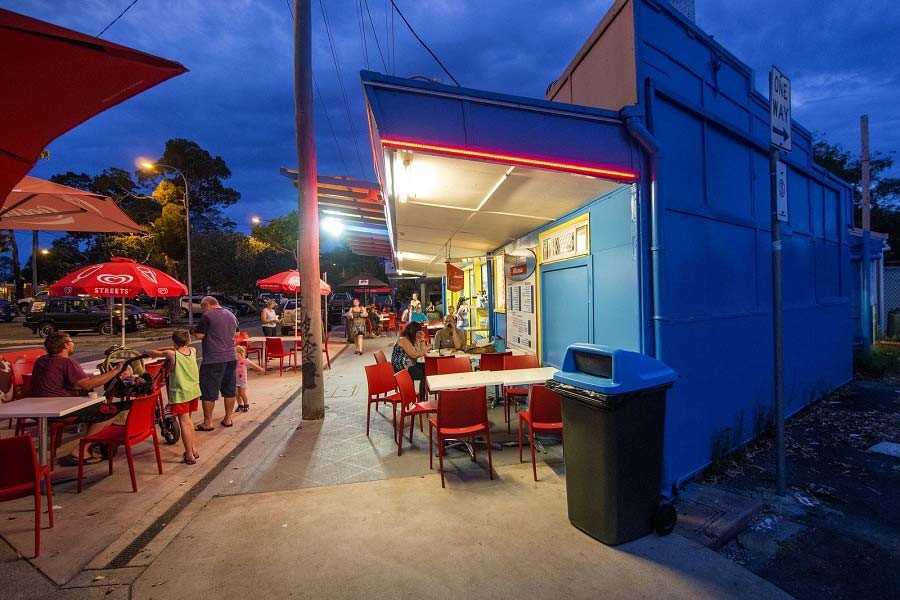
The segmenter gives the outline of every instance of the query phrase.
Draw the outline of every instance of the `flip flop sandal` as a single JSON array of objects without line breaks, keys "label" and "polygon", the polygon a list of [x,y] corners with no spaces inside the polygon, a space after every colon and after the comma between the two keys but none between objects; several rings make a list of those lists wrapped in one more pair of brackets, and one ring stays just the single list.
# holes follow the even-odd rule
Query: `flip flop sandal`
[{"label": "flip flop sandal", "polygon": [[205,427],[202,423],[197,425],[196,424],[195,431],[202,432],[208,432],[213,431],[216,429],[213,427]]},{"label": "flip flop sandal", "polygon": [[184,453],[182,462],[185,464],[192,465],[196,464],[196,460],[192,458],[190,460],[189,458],[187,454],[188,453]]},{"label": "flip flop sandal", "polygon": [[224,427],[228,428],[233,427],[234,423],[226,424],[225,424],[223,420],[220,424],[223,428]]}]

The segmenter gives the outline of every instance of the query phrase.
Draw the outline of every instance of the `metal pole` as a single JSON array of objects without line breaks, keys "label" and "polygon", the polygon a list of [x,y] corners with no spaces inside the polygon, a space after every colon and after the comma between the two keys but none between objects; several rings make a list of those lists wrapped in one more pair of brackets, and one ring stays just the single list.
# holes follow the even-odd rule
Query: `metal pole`
[{"label": "metal pole", "polygon": [[193,328],[193,307],[192,296],[193,292],[192,281],[191,241],[190,212],[188,184],[187,179],[181,171],[178,171],[184,181],[185,187],[184,197],[186,226],[186,250],[187,272],[187,283],[189,298],[188,307],[188,324],[189,328]]},{"label": "metal pole", "polygon": [[294,25],[295,125],[298,160],[298,239],[303,241],[302,247],[301,300],[302,309],[301,320],[302,350],[301,355],[302,385],[301,391],[302,420],[324,419],[324,387],[322,364],[322,326],[319,305],[319,236],[316,157],[312,83],[311,0],[294,0]]},{"label": "metal pole", "polygon": [[32,252],[32,283],[33,285],[31,297],[33,298],[38,292],[37,258],[39,253],[38,242],[38,231],[33,229]]},{"label": "metal pole", "polygon": [[862,274],[861,305],[862,312],[861,317],[864,352],[868,352],[873,342],[872,329],[871,275],[870,244],[871,237],[870,176],[869,133],[867,114],[860,117],[861,133],[861,193],[862,215],[862,239],[863,243],[861,265]]},{"label": "metal pole", "polygon": [[780,156],[779,150],[773,148],[770,152],[771,233],[772,243],[772,289],[773,311],[774,375],[775,399],[776,452],[776,471],[777,491],[778,495],[784,495],[786,490],[786,475],[784,433],[785,417],[783,369],[783,311],[782,300],[783,296],[782,265],[782,242],[780,222],[778,218],[777,193],[777,166]]}]

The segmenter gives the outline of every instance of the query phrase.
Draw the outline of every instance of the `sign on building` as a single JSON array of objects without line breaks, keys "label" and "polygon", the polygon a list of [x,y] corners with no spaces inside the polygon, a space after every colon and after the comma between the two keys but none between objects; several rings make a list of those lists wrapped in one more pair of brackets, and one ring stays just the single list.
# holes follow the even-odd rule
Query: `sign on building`
[{"label": "sign on building", "polygon": [[778,220],[785,222],[789,220],[788,211],[787,180],[786,164],[778,160],[776,164],[776,212]]},{"label": "sign on building", "polygon": [[770,143],[775,146],[789,152],[792,147],[791,116],[791,81],[773,65],[770,75]]}]

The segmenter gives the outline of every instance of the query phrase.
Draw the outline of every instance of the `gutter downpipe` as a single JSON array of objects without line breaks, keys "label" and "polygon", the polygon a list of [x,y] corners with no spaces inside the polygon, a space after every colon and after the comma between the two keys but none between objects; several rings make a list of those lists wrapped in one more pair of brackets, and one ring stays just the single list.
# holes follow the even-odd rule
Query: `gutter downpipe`
[{"label": "gutter downpipe", "polygon": [[[652,303],[650,319],[653,331],[653,344],[652,355],[662,361],[662,340],[660,322],[662,318],[661,303],[662,244],[659,217],[659,193],[658,178],[662,156],[660,145],[644,124],[642,117],[636,114],[637,110],[627,107],[622,112],[628,133],[646,152],[649,167],[650,199],[650,243],[651,293]],[[645,96],[647,103],[647,121],[652,125],[649,103],[652,96],[652,87],[648,80],[648,90]]]}]

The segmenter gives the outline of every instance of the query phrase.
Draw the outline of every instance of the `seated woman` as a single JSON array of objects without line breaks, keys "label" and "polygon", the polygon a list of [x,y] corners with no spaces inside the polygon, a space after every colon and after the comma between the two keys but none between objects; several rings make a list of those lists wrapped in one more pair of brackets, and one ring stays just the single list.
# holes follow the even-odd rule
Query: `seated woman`
[{"label": "seated woman", "polygon": [[412,379],[419,381],[419,396],[422,401],[425,397],[425,379],[424,364],[418,363],[417,359],[426,355],[428,348],[424,341],[425,334],[420,323],[413,321],[406,326],[400,336],[398,342],[394,347],[391,357],[391,363],[395,373],[405,369],[409,372]]},{"label": "seated woman", "polygon": [[435,335],[432,342],[434,350],[453,349],[458,350],[462,348],[463,344],[463,337],[460,332],[456,327],[456,321],[455,317],[451,315],[447,315],[444,319],[444,328]]},{"label": "seated woman", "polygon": [[380,335],[380,326],[381,328],[380,313],[375,304],[371,303],[366,308],[371,329],[372,337],[376,337]]}]

